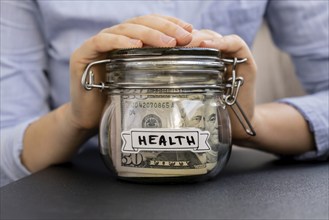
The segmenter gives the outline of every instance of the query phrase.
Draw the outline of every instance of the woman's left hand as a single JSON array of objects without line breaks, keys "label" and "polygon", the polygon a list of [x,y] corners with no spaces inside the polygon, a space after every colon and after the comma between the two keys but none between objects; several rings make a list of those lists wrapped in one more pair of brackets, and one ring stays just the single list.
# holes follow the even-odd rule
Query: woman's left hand
[{"label": "woman's left hand", "polygon": [[[247,58],[246,63],[238,64],[236,70],[237,76],[243,77],[244,81],[243,87],[242,85],[237,99],[239,103],[252,125],[254,124],[253,122],[255,111],[255,84],[257,68],[255,61],[248,46],[243,39],[236,35],[231,35],[223,36],[213,31],[209,30],[192,30],[192,41],[186,46],[191,47],[198,47],[213,48],[218,49],[221,53],[223,58]],[[229,107],[229,112],[231,121],[233,142],[240,142],[246,140],[251,137],[247,134],[237,118]],[[229,71],[225,78],[227,79],[231,76]]]}]

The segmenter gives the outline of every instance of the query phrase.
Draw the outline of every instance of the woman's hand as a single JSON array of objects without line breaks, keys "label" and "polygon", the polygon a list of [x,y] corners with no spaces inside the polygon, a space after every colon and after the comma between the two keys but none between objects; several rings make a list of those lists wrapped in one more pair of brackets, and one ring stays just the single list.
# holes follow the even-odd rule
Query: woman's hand
[{"label": "woman's hand", "polygon": [[[244,78],[244,83],[238,95],[238,101],[257,134],[254,138],[247,134],[231,109],[229,108],[232,130],[233,143],[239,145],[253,148],[272,153],[283,155],[296,155],[315,150],[315,145],[314,138],[309,129],[307,123],[301,114],[294,107],[280,103],[269,103],[255,106],[255,84],[257,68],[251,52],[245,42],[239,37],[235,35],[222,36],[214,31],[208,30],[192,31],[193,38],[191,42],[188,46],[197,47],[201,47],[216,48],[222,52],[223,57],[228,58],[247,58],[246,62],[242,64],[238,64],[236,69],[237,75]],[[231,76],[227,74],[226,79]]]},{"label": "woman's hand", "polygon": [[[71,103],[68,118],[77,128],[90,130],[94,130],[98,127],[102,112],[106,99],[106,93],[101,93],[95,89],[91,91],[86,91],[80,84],[82,74],[88,64],[94,61],[102,59],[106,57],[106,53],[114,49],[123,48],[138,48],[146,46],[161,47],[168,47],[183,46],[189,44],[192,39],[192,25],[176,18],[158,15],[148,15],[130,19],[120,24],[105,29],[89,39],[83,44],[72,54],[70,62],[71,84]],[[93,68],[96,82],[104,81],[104,71],[100,71],[104,66],[100,66]]]},{"label": "woman's hand", "polygon": [[[192,30],[193,39],[188,46],[195,47],[202,47],[213,48],[217,49],[221,51],[223,57],[228,58],[247,58],[246,62],[242,64],[238,64],[236,69],[237,75],[243,77],[244,83],[240,90],[238,97],[238,101],[240,105],[246,114],[247,118],[253,123],[255,107],[255,84],[257,67],[252,55],[246,43],[237,35],[233,35],[223,36],[213,31],[209,30]],[[238,142],[246,140],[250,137],[245,131],[235,115],[229,107],[229,112],[231,121],[232,129],[233,141]],[[230,78],[230,67],[226,79]]]},{"label": "woman's hand", "polygon": [[[118,25],[103,30],[83,43],[72,55],[70,61],[70,82],[71,102],[65,104],[45,115],[31,124],[27,129],[24,136],[24,145],[21,159],[26,168],[32,172],[44,169],[50,165],[61,163],[70,159],[76,151],[88,138],[97,133],[98,128],[102,113],[106,100],[106,93],[101,93],[95,89],[91,91],[86,91],[81,84],[81,77],[87,65],[92,62],[106,57],[106,53],[114,49],[149,46],[160,47],[173,47],[178,45],[183,46],[191,42],[192,36],[192,26],[180,20],[175,18],[157,15],[148,15],[130,19]],[[96,82],[104,81],[104,71],[99,71],[104,67],[100,65],[92,69],[94,70]]]}]

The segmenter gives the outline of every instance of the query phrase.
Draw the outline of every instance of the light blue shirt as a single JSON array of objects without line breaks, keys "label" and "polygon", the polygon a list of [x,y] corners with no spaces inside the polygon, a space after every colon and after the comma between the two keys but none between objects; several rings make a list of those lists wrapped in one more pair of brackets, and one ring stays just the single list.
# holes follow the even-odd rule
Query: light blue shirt
[{"label": "light blue shirt", "polygon": [[267,20],[275,43],[279,48],[291,54],[297,74],[308,95],[296,98],[288,98],[280,101],[290,104],[300,111],[309,124],[310,131],[314,133],[317,149],[318,150],[297,156],[301,159],[327,159],[329,155],[328,132],[328,84],[329,80],[328,67],[329,60],[328,56],[328,1],[251,1],[247,0],[233,1],[81,1],[26,1],[1,0],[1,179],[1,185],[20,178],[29,174],[26,168],[21,164],[20,157],[24,132],[30,123],[55,108],[69,101],[69,60],[71,53],[88,38],[94,35],[104,28],[112,26],[132,17],[153,13],[175,16],[192,24],[197,29],[212,29],[224,35],[231,34],[239,35],[251,46],[263,19]]}]

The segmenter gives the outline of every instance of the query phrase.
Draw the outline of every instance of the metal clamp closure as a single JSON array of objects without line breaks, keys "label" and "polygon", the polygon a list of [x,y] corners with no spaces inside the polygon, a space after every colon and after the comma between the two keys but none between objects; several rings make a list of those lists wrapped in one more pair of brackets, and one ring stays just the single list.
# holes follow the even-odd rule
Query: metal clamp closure
[{"label": "metal clamp closure", "polygon": [[105,89],[109,89],[109,86],[106,86],[104,82],[100,82],[99,84],[94,84],[94,74],[92,70],[91,69],[92,66],[95,65],[106,63],[110,62],[112,60],[108,59],[106,59],[104,60],[96,61],[89,64],[88,65],[85,70],[82,76],[81,81],[82,86],[87,90],[93,90],[91,89],[96,88],[101,89],[101,91]]},{"label": "metal clamp closure", "polygon": [[[244,81],[243,77],[237,77],[236,70],[237,63],[238,64],[243,63],[247,61],[247,58],[239,59],[235,58],[231,59],[221,59],[224,63],[233,65],[232,66],[232,76],[227,80],[226,89],[227,87],[226,95],[224,95],[224,101],[227,105],[231,107],[234,113],[245,130],[247,134],[251,136],[255,136],[257,134],[256,133],[246,115],[241,107],[238,102],[237,99],[239,92],[241,86],[243,85]],[[237,108],[234,107],[236,106]]]}]

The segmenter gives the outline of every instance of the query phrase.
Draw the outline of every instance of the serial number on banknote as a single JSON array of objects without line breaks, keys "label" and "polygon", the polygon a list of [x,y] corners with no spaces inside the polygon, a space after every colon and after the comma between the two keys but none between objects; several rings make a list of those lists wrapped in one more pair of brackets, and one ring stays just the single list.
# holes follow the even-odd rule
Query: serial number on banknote
[{"label": "serial number on banknote", "polygon": [[126,103],[130,106],[129,107],[137,109],[137,108],[141,108],[145,109],[149,108],[153,109],[160,108],[165,109],[174,108],[174,103],[172,102],[153,102],[137,101],[138,102]]}]

